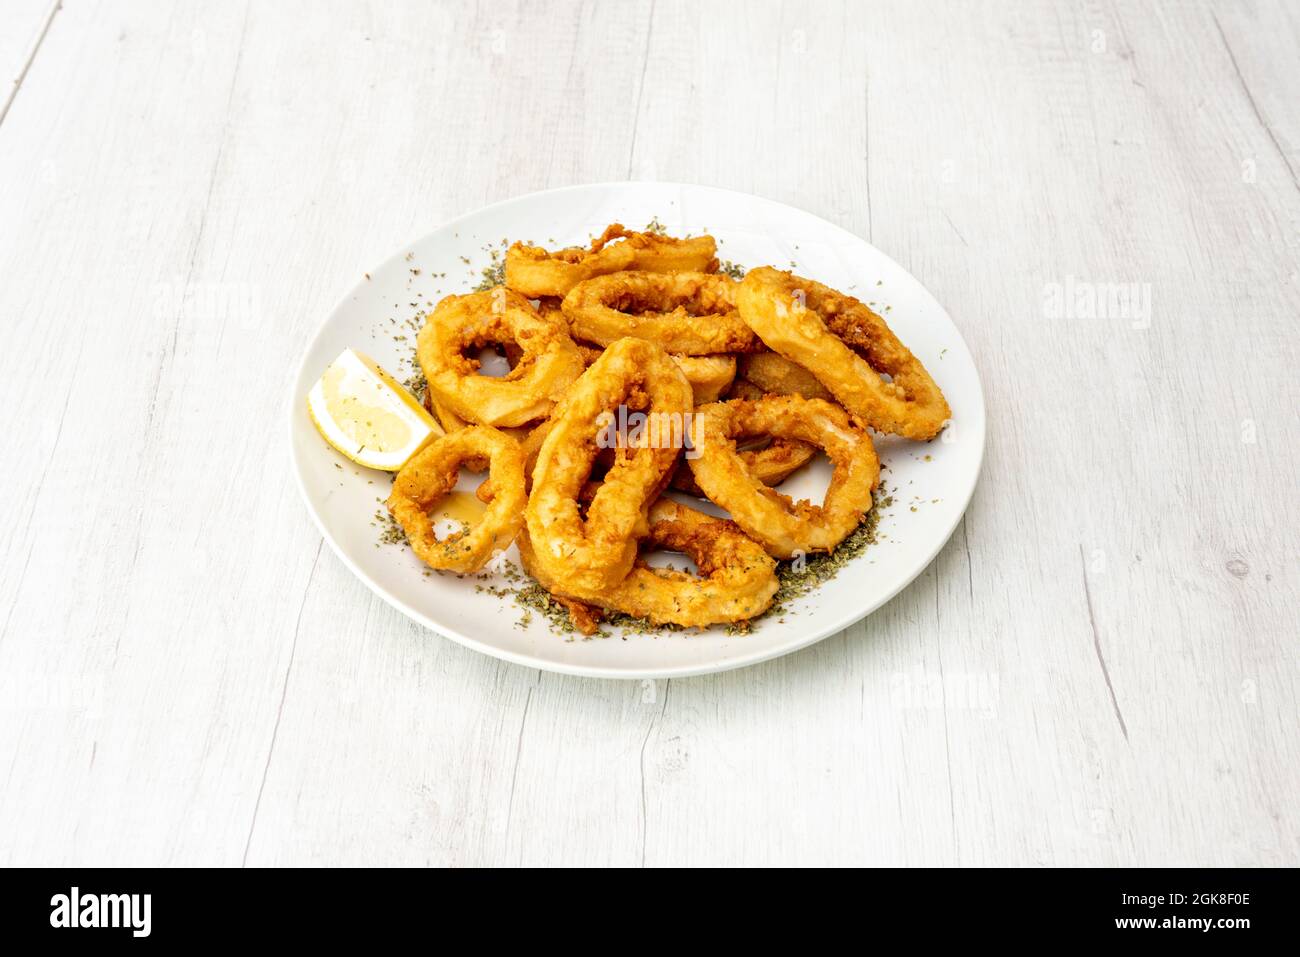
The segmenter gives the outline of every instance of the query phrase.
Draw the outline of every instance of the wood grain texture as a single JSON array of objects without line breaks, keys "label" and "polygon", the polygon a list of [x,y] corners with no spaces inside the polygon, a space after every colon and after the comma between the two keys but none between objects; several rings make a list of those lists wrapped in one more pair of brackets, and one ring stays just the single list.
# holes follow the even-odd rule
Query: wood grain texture
[{"label": "wood grain texture", "polygon": [[[1300,864],[1297,638],[1298,286],[1300,17],[1288,3],[736,4],[732,3],[522,4],[116,3],[64,0],[0,126],[1,395],[11,468],[0,494],[0,780],[0,864]],[[747,190],[805,208],[868,238],[920,278],[951,311],[984,376],[990,435],[983,480],[961,529],[925,574],[879,613],[804,652],[740,672],[654,684],[586,681],[508,666],[426,633],[375,598],[324,548],[293,487],[283,427],[287,385],[307,336],[360,273],[444,219],[532,189],[627,178],[682,180]],[[52,8],[25,2],[0,6],[0,66],[12,75]],[[1137,308],[1102,319],[1054,308],[1051,291],[1137,283]]]},{"label": "wood grain texture", "polygon": [[0,88],[0,120],[1,124],[44,40],[61,5],[60,0],[7,0],[0,8],[0,76],[3,84]]}]

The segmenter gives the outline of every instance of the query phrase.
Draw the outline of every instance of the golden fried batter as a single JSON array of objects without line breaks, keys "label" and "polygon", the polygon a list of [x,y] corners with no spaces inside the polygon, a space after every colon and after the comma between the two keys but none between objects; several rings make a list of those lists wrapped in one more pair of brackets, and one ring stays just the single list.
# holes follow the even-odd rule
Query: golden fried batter
[{"label": "golden fried batter", "polygon": [[515,243],[507,249],[505,260],[505,280],[508,287],[530,298],[565,295],[578,283],[596,276],[627,270],[661,273],[684,271],[715,272],[718,267],[715,240],[710,236],[679,239],[652,233],[627,231],[620,223],[610,225],[588,248],[572,247],[550,252],[540,247]]}]

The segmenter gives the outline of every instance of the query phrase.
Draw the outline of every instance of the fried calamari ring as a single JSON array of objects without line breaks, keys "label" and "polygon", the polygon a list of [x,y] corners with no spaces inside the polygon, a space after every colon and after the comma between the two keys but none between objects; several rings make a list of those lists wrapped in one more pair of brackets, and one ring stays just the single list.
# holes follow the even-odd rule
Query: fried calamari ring
[{"label": "fried calamari ring", "polygon": [[[552,580],[565,582],[569,589],[588,593],[613,586],[628,574],[636,555],[636,541],[646,533],[648,509],[669,479],[680,451],[686,413],[693,409],[691,389],[677,365],[660,347],[645,340],[629,338],[613,343],[571,388],[561,405],[553,413],[532,474],[532,487],[524,517],[539,565]],[[598,439],[622,407],[648,417],[634,449],[621,449],[583,517],[577,501],[598,453]]]},{"label": "fried calamari ring", "polygon": [[[562,323],[542,317],[525,298],[502,287],[482,292],[444,298],[434,309],[417,337],[417,359],[426,378],[434,406],[466,421],[495,426],[518,426],[546,416],[568,387],[582,374],[583,359]],[[464,354],[466,350],[477,349],[491,343],[517,343],[521,350],[517,365],[505,376],[495,377],[476,374],[480,363]]]},{"label": "fried calamari ring", "polygon": [[[692,389],[695,405],[702,405],[715,401],[734,383],[737,367],[736,357],[729,355],[705,355],[697,356],[673,354],[672,359],[681,369]],[[603,348],[578,341],[577,345],[584,356],[584,361],[589,365],[602,355]]]},{"label": "fried calamari ring", "polygon": [[729,355],[672,355],[673,359],[681,369],[692,389],[695,405],[701,405],[717,401],[735,380],[737,366],[736,357]]},{"label": "fried calamari ring", "polygon": [[425,398],[425,407],[439,422],[446,432],[453,432],[465,427],[470,424],[435,399],[431,390],[426,389]]},{"label": "fried calamari ring", "polygon": [[[737,524],[778,558],[789,558],[800,552],[831,551],[855,528],[872,505],[872,493],[879,480],[879,462],[869,434],[854,425],[844,410],[823,400],[768,396],[756,401],[734,400],[698,408],[695,426],[702,455],[688,461],[698,484],[710,500],[726,510]],[[753,475],[736,449],[736,437],[761,434],[798,439],[824,449],[834,469],[823,505],[816,506],[804,501],[793,503],[790,498],[768,488]]]},{"label": "fried calamari ring", "polygon": [[662,497],[650,508],[648,531],[641,544],[684,553],[696,563],[698,575],[652,567],[639,559],[624,579],[605,589],[575,590],[571,580],[557,577],[545,563],[540,562],[527,532],[521,532],[517,541],[524,568],[557,597],[578,601],[662,624],[697,627],[748,620],[768,609],[778,588],[774,560],[733,522],[715,518]]},{"label": "fried calamari ring", "polygon": [[[777,486],[813,458],[816,452],[815,446],[794,439],[776,438],[760,446],[741,449],[740,455],[753,474],[768,486]],[[547,420],[528,430],[505,430],[519,441],[524,458],[524,469],[526,485],[531,488],[533,470],[541,447],[552,426],[552,420]],[[689,466],[682,461],[674,470],[670,486],[675,489],[701,498],[705,497],[695,481]],[[476,497],[485,502],[492,501],[492,481],[486,480],[479,487]],[[614,462],[614,449],[600,450],[596,462],[606,467]]]},{"label": "fried calamari ring", "polygon": [[[739,456],[750,473],[763,484],[770,487],[779,485],[814,457],[817,447],[796,439],[774,438],[758,447],[738,449]],[[683,461],[677,466],[670,484],[672,489],[701,498],[707,497],[697,483],[687,461]]]},{"label": "fried calamari ring", "polygon": [[738,314],[736,307],[737,283],[724,275],[693,272],[668,273],[620,272],[589,279],[575,286],[566,296],[561,307],[575,337],[604,345],[628,335],[655,341],[671,353],[704,355],[751,350],[759,346],[755,335]]},{"label": "fried calamari ring", "polygon": [[[436,402],[431,391],[426,388],[424,392],[423,405],[438,421],[446,432],[453,432],[472,424],[457,416],[443,405]],[[527,454],[529,438],[539,429],[541,423],[529,423],[523,426],[511,427],[500,427],[500,431],[519,442]],[[485,488],[490,489],[490,482],[485,482],[480,488],[480,492]],[[478,496],[484,501],[490,501],[490,492],[485,496]]]},{"label": "fried calamari ring", "polygon": [[[531,489],[532,474],[540,448],[552,425],[552,421],[548,419],[527,428],[501,430],[515,439],[519,444],[523,459],[525,486],[526,490]],[[492,501],[494,494],[493,484],[490,477],[480,484],[474,495],[481,501],[487,503]]]},{"label": "fried calamari ring", "polygon": [[[522,525],[525,496],[522,453],[516,440],[487,426],[469,426],[436,439],[419,452],[397,474],[386,506],[404,530],[415,554],[432,568],[467,573],[479,570],[497,553],[508,547]],[[477,525],[439,541],[428,511],[449,494],[455,486],[462,463],[478,471],[487,465],[494,492],[491,503]]]},{"label": "fried calamari ring", "polygon": [[881,317],[858,300],[816,282],[768,266],[751,270],[740,285],[737,298],[741,315],[768,347],[809,371],[862,423],[881,431],[923,441],[937,435],[950,415],[949,407],[936,383],[918,359],[900,342]]},{"label": "fried calamari ring", "polygon": [[[764,447],[742,450],[741,455],[754,474],[769,486],[778,485],[814,456],[816,449],[809,444],[789,439],[776,439]],[[732,387],[736,364],[735,356],[688,356],[672,355],[672,359],[679,366],[692,388],[693,402],[697,406],[717,401],[721,393]],[[550,430],[551,420],[546,420],[520,435],[521,430],[510,430],[520,443],[525,459],[525,477],[530,487],[533,469],[542,442]],[[704,497],[685,463],[678,463],[670,484],[672,488],[699,497]],[[589,365],[602,355],[603,349],[578,341],[578,347]],[[492,488],[490,481],[485,481],[478,489],[477,496],[485,502],[491,500]],[[761,397],[763,393],[750,383],[734,383],[753,390],[752,398]],[[598,461],[605,465],[612,457],[612,449],[598,455]],[[457,426],[449,425],[440,409],[435,412],[449,430]]]},{"label": "fried calamari ring", "polygon": [[834,402],[834,396],[811,372],[775,352],[766,351],[741,356],[738,365],[738,376],[757,386],[762,394],[799,395],[808,398],[818,398]]},{"label": "fried calamari ring", "polygon": [[505,280],[508,287],[530,298],[565,295],[578,283],[596,276],[627,270],[661,273],[685,271],[714,272],[718,269],[714,237],[704,236],[680,239],[654,233],[628,231],[620,223],[610,225],[588,248],[571,247],[548,253],[544,248],[515,243],[507,249],[505,260]]}]

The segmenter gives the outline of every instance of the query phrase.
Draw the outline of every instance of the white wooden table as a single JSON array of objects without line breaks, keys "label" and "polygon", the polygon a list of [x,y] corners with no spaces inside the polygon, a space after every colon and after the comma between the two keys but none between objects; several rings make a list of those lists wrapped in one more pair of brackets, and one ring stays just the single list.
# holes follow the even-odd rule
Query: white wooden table
[{"label": "white wooden table", "polygon": [[[0,0],[0,71],[19,80],[0,119],[0,387],[6,470],[0,497],[0,864],[1300,864],[1300,733],[1297,716],[1300,345],[1300,10],[1293,2],[940,4],[736,3],[473,4]],[[645,685],[560,677],[502,664],[423,631],[381,603],[322,546],[289,474],[285,418],[288,381],[306,339],[359,274],[441,221],[498,199],[553,186],[631,177],[723,185],[801,206],[868,238],[918,276],[948,306],[980,365],[991,415],[984,477],[966,519],[933,567],[880,613],[802,653],[739,673]],[[1131,302],[1107,294],[1132,282]]]}]

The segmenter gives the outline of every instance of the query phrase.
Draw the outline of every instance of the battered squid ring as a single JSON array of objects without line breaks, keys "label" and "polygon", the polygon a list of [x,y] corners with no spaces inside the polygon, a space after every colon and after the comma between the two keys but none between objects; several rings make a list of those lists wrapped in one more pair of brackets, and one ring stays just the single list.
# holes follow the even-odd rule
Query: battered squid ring
[{"label": "battered squid ring", "polygon": [[[435,439],[411,459],[396,476],[386,507],[403,528],[415,554],[432,568],[463,573],[478,571],[497,553],[508,547],[522,526],[525,495],[522,452],[516,440],[487,426],[469,426]],[[428,511],[449,494],[456,484],[462,463],[479,470],[487,463],[494,496],[478,523],[468,530],[438,540]]]},{"label": "battered squid ring", "polygon": [[[738,453],[754,476],[768,486],[777,486],[810,460],[816,452],[816,447],[795,439],[776,438],[764,447],[743,449]],[[524,457],[525,485],[531,487],[533,470],[541,447],[552,426],[552,420],[547,420],[529,430],[511,430],[507,432],[518,440]],[[704,494],[699,488],[688,465],[681,461],[674,469],[670,487],[688,494],[703,498]],[[485,480],[475,493],[481,501],[490,502],[493,494],[491,480]],[[610,450],[597,458],[607,457],[611,461],[615,458]]]},{"label": "battered squid ring", "polygon": [[[844,410],[823,400],[770,396],[756,401],[734,400],[696,409],[701,457],[688,460],[697,483],[711,501],[725,509],[743,530],[778,558],[791,558],[797,553],[830,551],[852,532],[872,505],[872,492],[879,481],[879,462],[869,434],[854,425]],[[805,501],[797,502],[767,487],[753,475],[736,449],[736,436],[764,434],[802,440],[824,449],[834,469],[823,505],[817,507]]]},{"label": "battered squid ring", "polygon": [[620,223],[610,225],[588,248],[570,247],[552,253],[540,247],[514,243],[507,250],[505,260],[505,280],[508,287],[530,298],[565,295],[578,283],[596,276],[627,270],[661,273],[682,271],[713,272],[717,271],[716,243],[712,235],[681,239],[650,233],[628,231]]},{"label": "battered squid ring", "polygon": [[[796,439],[775,438],[763,447],[739,450],[738,454],[750,473],[767,487],[778,485],[814,457],[816,449],[813,445]],[[677,466],[670,484],[670,488],[699,497],[706,497],[696,482],[687,460]]]},{"label": "battered squid ring", "polygon": [[[533,470],[542,444],[552,425],[552,420],[548,419],[528,429],[512,430],[508,433],[518,441],[523,458],[525,490],[531,489]],[[484,503],[491,502],[494,494],[493,487],[490,477],[481,483],[475,493],[477,498]]]},{"label": "battered squid ring", "polygon": [[724,275],[695,272],[654,273],[638,272],[619,272],[590,279],[575,286],[566,296],[561,307],[575,337],[605,345],[626,335],[655,341],[671,353],[704,355],[757,349],[759,340],[738,314],[736,306],[737,283]]},{"label": "battered squid ring", "polygon": [[881,317],[858,300],[814,281],[768,267],[751,270],[739,286],[737,299],[741,315],[768,347],[811,372],[852,415],[871,428],[924,441],[938,434],[951,412],[942,392],[919,360],[901,343]]},{"label": "battered squid ring", "polygon": [[747,620],[768,609],[778,588],[774,560],[732,522],[716,518],[661,497],[650,510],[648,531],[642,543],[684,553],[695,562],[699,575],[653,567],[638,560],[624,579],[609,588],[589,591],[574,589],[567,580],[556,578],[538,559],[527,533],[522,531],[517,540],[523,567],[554,595],[647,619],[654,623],[694,627]]},{"label": "battered squid ring", "polygon": [[[692,388],[694,404],[701,405],[716,401],[732,384],[735,379],[737,368],[736,358],[731,355],[688,355],[672,354],[672,358],[682,371]],[[603,348],[578,341],[577,345],[588,365],[601,356]]]},{"label": "battered squid ring", "polygon": [[[739,449],[739,455],[755,478],[768,486],[778,486],[814,456],[817,447],[799,440],[779,437],[770,439],[766,446]],[[761,400],[768,392],[747,379],[738,378],[725,390],[726,399]],[[685,460],[676,470],[671,485],[673,489],[699,497],[706,497],[696,482],[688,464]],[[775,353],[761,353],[751,357],[765,356],[780,359]],[[697,406],[707,404],[697,399]],[[795,368],[793,364],[781,359],[790,367]]]},{"label": "battered squid ring", "polygon": [[[463,296],[451,295],[439,302],[417,336],[417,358],[428,384],[432,403],[439,411],[469,422],[502,427],[518,426],[545,417],[583,370],[583,359],[562,322],[541,316],[527,299],[502,287]],[[517,364],[506,376],[498,377],[478,375],[478,361],[465,356],[463,351],[490,343],[517,343],[521,351]]]},{"label": "battered squid ring", "polygon": [[[453,432],[473,424],[462,419],[444,406],[435,401],[432,394],[426,387],[424,395],[423,405],[438,421],[446,432]],[[517,441],[527,451],[526,442],[539,426],[539,423],[529,423],[523,426],[511,427],[502,427],[498,430]]]},{"label": "battered squid ring", "polygon": [[806,398],[818,398],[834,402],[834,396],[812,373],[776,352],[765,351],[741,356],[738,367],[739,377],[753,384],[764,394],[789,395],[800,395]]},{"label": "battered squid ring", "polygon": [[[647,534],[647,511],[669,479],[681,449],[679,442],[663,440],[664,428],[682,430],[693,407],[691,389],[677,365],[660,347],[645,340],[629,338],[613,343],[579,379],[553,414],[535,463],[525,518],[537,565],[551,579],[566,582],[572,589],[590,594],[613,586],[627,575],[637,554],[637,539]],[[598,452],[597,435],[622,405],[643,413],[651,420],[631,454],[619,454],[589,506],[584,520],[577,501]]]},{"label": "battered squid ring", "polygon": [[718,400],[735,379],[737,366],[735,357],[730,355],[673,355],[672,358],[681,369],[692,389],[694,403],[698,405],[707,404]]}]

